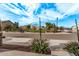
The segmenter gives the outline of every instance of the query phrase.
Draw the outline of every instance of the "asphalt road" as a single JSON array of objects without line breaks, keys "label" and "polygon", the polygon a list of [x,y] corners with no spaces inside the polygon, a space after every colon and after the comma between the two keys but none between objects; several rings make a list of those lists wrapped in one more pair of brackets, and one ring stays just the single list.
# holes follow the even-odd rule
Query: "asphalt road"
[{"label": "asphalt road", "polygon": [[[53,39],[66,40],[77,40],[77,36],[76,33],[42,33],[42,38],[47,39]],[[27,32],[22,33],[20,32],[5,32],[4,31],[3,36],[8,37],[14,37],[21,38],[19,37],[24,38],[39,38],[39,33],[35,33]]]}]

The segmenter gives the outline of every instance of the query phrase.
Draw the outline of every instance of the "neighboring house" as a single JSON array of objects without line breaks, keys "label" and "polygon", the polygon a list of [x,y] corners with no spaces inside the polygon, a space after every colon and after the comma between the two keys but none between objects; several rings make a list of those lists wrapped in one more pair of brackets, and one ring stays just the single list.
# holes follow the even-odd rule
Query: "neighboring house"
[{"label": "neighboring house", "polygon": [[39,27],[37,26],[32,25],[31,28],[32,29],[39,30]]},{"label": "neighboring house", "polygon": [[71,28],[70,28],[64,28],[64,32],[70,32],[71,34],[72,30]]},{"label": "neighboring house", "polygon": [[10,27],[11,29],[15,27],[17,25],[9,20],[5,20],[7,21],[2,21],[2,30],[5,31],[6,27]]},{"label": "neighboring house", "polygon": [[10,25],[13,26],[14,25],[11,21],[7,20],[8,21],[2,21],[2,30],[4,30],[6,26]]},{"label": "neighboring house", "polygon": [[[77,31],[76,26],[72,26],[72,31],[75,32]],[[79,29],[79,24],[78,26],[78,31]]]}]

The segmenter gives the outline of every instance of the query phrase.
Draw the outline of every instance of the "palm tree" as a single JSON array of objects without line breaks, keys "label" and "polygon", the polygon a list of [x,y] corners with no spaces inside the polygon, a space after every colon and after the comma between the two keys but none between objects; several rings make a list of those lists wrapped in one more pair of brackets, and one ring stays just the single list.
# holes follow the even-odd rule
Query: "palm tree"
[{"label": "palm tree", "polygon": [[46,25],[47,30],[50,30],[53,26],[51,23],[47,22]]},{"label": "palm tree", "polygon": [[17,22],[15,22],[13,26],[12,30],[17,31],[19,30],[19,23]]},{"label": "palm tree", "polygon": [[59,28],[54,24],[52,24],[48,22],[46,24],[46,30],[50,31],[48,30],[50,30],[54,32],[57,32],[57,28]]},{"label": "palm tree", "polygon": [[32,27],[29,25],[27,25],[27,28],[30,29]]},{"label": "palm tree", "polygon": [[29,24],[24,27],[26,27],[26,31],[30,31],[31,29],[31,25]]}]

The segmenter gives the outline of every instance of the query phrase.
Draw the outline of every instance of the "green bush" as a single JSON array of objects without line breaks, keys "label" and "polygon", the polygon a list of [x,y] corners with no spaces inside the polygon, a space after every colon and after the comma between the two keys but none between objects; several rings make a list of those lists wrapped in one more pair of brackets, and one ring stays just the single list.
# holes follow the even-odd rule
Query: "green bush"
[{"label": "green bush", "polygon": [[[40,30],[31,30],[31,32],[40,32]],[[41,30],[42,33],[45,33],[45,30]]]},{"label": "green bush", "polygon": [[67,44],[66,44],[64,48],[64,50],[68,51],[69,53],[73,53],[74,55],[79,56],[79,46],[77,42],[72,42]]},{"label": "green bush", "polygon": [[46,43],[46,40],[44,40],[34,39],[32,43],[32,51],[37,53],[46,54],[50,53],[50,49],[48,47],[48,43]]}]

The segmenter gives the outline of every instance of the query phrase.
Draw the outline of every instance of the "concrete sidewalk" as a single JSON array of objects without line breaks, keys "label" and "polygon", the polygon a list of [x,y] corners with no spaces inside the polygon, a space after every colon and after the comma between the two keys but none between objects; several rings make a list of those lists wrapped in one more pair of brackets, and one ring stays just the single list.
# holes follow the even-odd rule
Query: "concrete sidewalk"
[{"label": "concrete sidewalk", "polygon": [[58,56],[75,56],[73,55],[72,55],[66,51],[62,50],[57,50],[55,51],[51,51],[51,53],[52,57],[53,55]]},{"label": "concrete sidewalk", "polygon": [[[15,50],[11,50],[5,49],[5,51],[1,52],[0,51],[0,56],[48,56],[44,54],[42,54],[35,53],[22,51]],[[4,50],[4,49],[3,48],[3,50]]]},{"label": "concrete sidewalk", "polygon": [[14,45],[26,46],[30,46],[33,39],[31,38],[19,38],[11,37],[7,37],[3,39],[3,44],[7,44]]},{"label": "concrete sidewalk", "polygon": [[[51,55],[62,56],[71,56],[69,53],[63,50],[59,50],[61,49],[65,46],[63,45],[70,42],[76,42],[78,40],[64,40],[54,39],[50,39],[49,41],[48,39],[49,46],[51,49]],[[12,39],[7,39],[9,40],[5,39],[3,40],[3,44],[16,45],[25,46],[29,46],[30,45],[32,40],[34,39],[30,38],[10,38]],[[34,55],[35,56],[40,55],[42,54],[38,54],[29,52],[19,51],[15,50],[11,50],[9,51],[1,52],[0,55],[8,55],[6,54],[11,55],[17,55],[15,56],[20,55]],[[57,50],[56,51],[56,49],[57,49]],[[19,54],[18,55],[18,53],[19,53]]]}]

